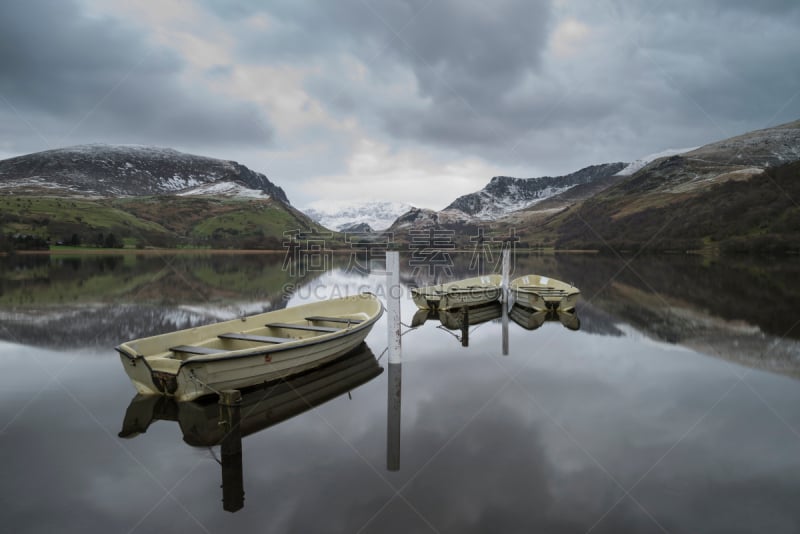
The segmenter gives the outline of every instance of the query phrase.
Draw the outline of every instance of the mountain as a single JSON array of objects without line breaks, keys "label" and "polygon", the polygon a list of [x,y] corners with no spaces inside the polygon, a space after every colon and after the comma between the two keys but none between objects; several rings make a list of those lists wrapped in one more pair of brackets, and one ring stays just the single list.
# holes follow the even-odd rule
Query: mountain
[{"label": "mountain", "polygon": [[390,227],[395,220],[401,215],[413,208],[409,205],[401,202],[382,201],[372,202],[354,202],[350,203],[324,200],[315,202],[311,204],[303,210],[310,218],[325,227],[342,232],[351,232],[366,231],[364,225],[368,225],[370,231],[382,231]]},{"label": "mountain", "polygon": [[[238,188],[239,192],[251,197],[258,195],[247,190],[258,192],[289,205],[285,192],[261,173],[255,172],[236,162],[216,159],[183,153],[167,148],[140,146],[92,144],[44,151],[0,161],[0,189],[29,190],[44,190],[51,194],[74,194],[83,196],[116,197],[170,194],[185,192],[214,184],[224,184],[228,192]],[[210,194],[221,193],[220,187],[210,190]]]},{"label": "mountain", "polygon": [[555,245],[561,248],[591,248],[619,250],[680,250],[710,248],[730,252],[800,252],[800,210],[794,199],[800,198],[800,120],[780,126],[759,130],[709,144],[685,153],[655,160],[604,190],[541,222],[536,231],[556,233]]},{"label": "mountain", "polygon": [[454,209],[481,220],[490,220],[526,207],[567,190],[577,185],[586,184],[616,174],[627,166],[623,163],[609,163],[587,167],[564,176],[531,178],[518,178],[503,176],[496,176],[480,191],[459,197],[444,209]]},{"label": "mountain", "polygon": [[168,148],[137,146],[84,145],[34,153],[0,161],[0,249],[23,248],[45,249],[58,244],[112,248],[127,247],[174,247],[283,249],[287,231],[323,231],[321,227],[291,205],[283,189],[261,174],[235,162],[182,153]]}]

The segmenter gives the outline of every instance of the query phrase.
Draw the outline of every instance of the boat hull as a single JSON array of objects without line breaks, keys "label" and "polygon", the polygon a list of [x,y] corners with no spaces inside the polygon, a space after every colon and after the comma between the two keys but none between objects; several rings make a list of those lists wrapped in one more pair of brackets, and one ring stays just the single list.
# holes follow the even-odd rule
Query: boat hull
[{"label": "boat hull", "polygon": [[[326,313],[330,315],[334,307],[325,303],[310,304],[282,310],[129,342],[117,347],[124,368],[137,391],[144,395],[169,395],[180,401],[188,401],[229,389],[243,389],[311,370],[350,352],[362,343],[382,313],[382,306],[377,298],[371,295],[374,300],[367,307],[367,312],[360,312],[364,318],[358,324],[320,335],[307,335],[283,343],[271,344],[218,340],[220,334],[233,331],[251,331],[277,319],[296,321],[307,316]],[[169,348],[184,343],[192,343],[206,347],[215,344],[217,353],[179,359]],[[335,300],[350,300],[352,314],[357,314],[358,306],[351,306],[358,296]]]}]

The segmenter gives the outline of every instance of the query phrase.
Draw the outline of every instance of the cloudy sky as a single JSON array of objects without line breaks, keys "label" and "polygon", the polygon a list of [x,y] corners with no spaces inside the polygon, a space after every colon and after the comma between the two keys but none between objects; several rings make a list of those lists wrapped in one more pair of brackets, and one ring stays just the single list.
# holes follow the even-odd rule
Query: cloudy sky
[{"label": "cloudy sky", "polygon": [[158,145],[238,161],[264,173],[283,188],[297,207],[324,199],[392,199],[440,209],[457,196],[479,189],[494,175],[534,176],[563,174],[593,163],[630,160],[668,148],[688,147],[800,118],[800,2],[794,0],[339,0],[9,0],[0,4],[0,157],[91,142]]}]

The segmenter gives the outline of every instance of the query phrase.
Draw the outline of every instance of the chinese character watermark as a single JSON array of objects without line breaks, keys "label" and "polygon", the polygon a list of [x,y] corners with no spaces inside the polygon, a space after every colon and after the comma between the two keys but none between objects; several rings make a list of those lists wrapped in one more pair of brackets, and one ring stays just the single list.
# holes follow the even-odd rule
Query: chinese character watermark
[{"label": "chinese character watermark", "polygon": [[390,232],[378,234],[367,232],[349,232],[345,234],[345,241],[350,244],[351,252],[346,270],[349,273],[367,274],[365,273],[376,272],[382,275],[386,273],[385,269],[378,268],[373,270],[373,265],[385,266],[386,252],[393,242],[394,235]]},{"label": "chinese character watermark", "polygon": [[428,229],[426,230],[410,230],[409,235],[409,247],[412,253],[409,264],[413,269],[413,276],[419,276],[425,268],[429,276],[435,276],[441,272],[448,276],[453,277],[452,269],[454,264],[450,252],[456,248],[455,241],[455,234],[454,230],[436,229]]},{"label": "chinese character watermark", "polygon": [[326,241],[333,238],[333,232],[326,232],[292,230],[283,233],[284,237],[283,246],[287,250],[282,267],[283,271],[288,271],[289,275],[294,277],[303,276],[308,272],[324,272],[330,270],[332,263],[332,250],[327,248]]},{"label": "chinese character watermark", "polygon": [[508,236],[486,236],[483,227],[477,229],[477,234],[470,237],[470,241],[473,245],[471,258],[469,266],[469,271],[476,271],[479,276],[493,272],[501,271],[502,251],[507,249],[510,250],[510,274],[514,272],[515,268],[515,256],[517,244],[520,240],[516,233],[516,229],[510,228]]}]

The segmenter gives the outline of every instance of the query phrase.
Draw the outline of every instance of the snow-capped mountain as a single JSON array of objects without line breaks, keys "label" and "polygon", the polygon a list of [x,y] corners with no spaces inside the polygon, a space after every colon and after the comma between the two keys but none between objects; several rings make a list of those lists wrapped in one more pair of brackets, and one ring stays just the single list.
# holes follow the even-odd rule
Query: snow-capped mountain
[{"label": "snow-capped mountain", "polygon": [[410,205],[400,202],[385,201],[367,202],[339,202],[338,201],[315,201],[302,210],[313,220],[327,228],[339,231],[365,231],[364,224],[368,225],[372,231],[382,231],[390,227],[398,217],[412,209]]},{"label": "snow-capped mountain", "polygon": [[397,218],[391,228],[395,231],[414,229],[434,228],[440,226],[449,226],[471,222],[472,217],[459,210],[448,208],[438,212],[430,209],[412,208]]},{"label": "snow-capped mountain", "polygon": [[480,191],[459,197],[446,208],[446,210],[457,210],[480,220],[490,220],[526,207],[563,192],[577,185],[584,184],[613,175],[625,167],[626,163],[607,163],[609,164],[594,165],[564,176],[532,178],[518,178],[503,176],[496,176]]},{"label": "snow-capped mountain", "polygon": [[630,176],[653,161],[662,158],[680,154],[697,149],[699,147],[690,147],[692,148],[672,149],[668,149],[645,156],[632,162],[614,175],[618,176]]},{"label": "snow-capped mountain", "polygon": [[0,188],[14,188],[19,190],[43,188],[64,194],[78,194],[85,196],[112,197],[185,193],[190,194],[214,194],[226,189],[228,197],[234,189],[239,189],[235,196],[267,196],[288,204],[288,199],[282,189],[274,184],[264,175],[235,162],[187,154],[172,149],[148,146],[91,144],[69,147],[30,154],[0,161]]}]

